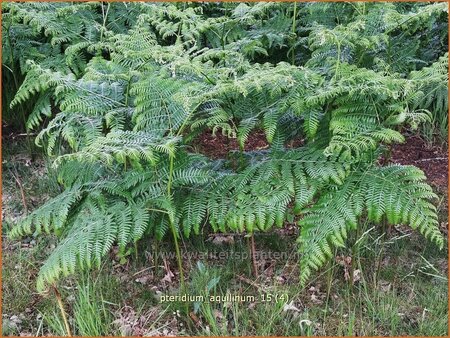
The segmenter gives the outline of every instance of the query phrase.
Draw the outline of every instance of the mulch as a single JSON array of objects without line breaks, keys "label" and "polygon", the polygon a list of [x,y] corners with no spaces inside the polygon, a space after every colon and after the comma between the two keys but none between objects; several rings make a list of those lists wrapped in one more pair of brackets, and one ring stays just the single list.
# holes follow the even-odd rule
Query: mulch
[{"label": "mulch", "polygon": [[390,162],[406,165],[413,165],[423,170],[428,179],[428,182],[433,186],[443,192],[446,192],[448,187],[448,155],[447,150],[436,146],[429,147],[424,140],[416,136],[413,136],[406,139],[405,143],[393,145],[391,148],[391,155]]},{"label": "mulch", "polygon": [[[396,144],[391,147],[391,157],[387,162],[407,165],[413,165],[423,170],[430,184],[442,192],[446,192],[448,187],[448,155],[447,150],[437,146],[430,147],[426,142],[419,137],[415,136],[411,136],[406,139],[405,143],[401,144]],[[211,130],[205,130],[193,140],[197,150],[204,155],[213,159],[226,158],[229,152],[239,150],[239,146],[236,138],[230,138],[220,132],[213,135]],[[269,147],[265,134],[263,130],[255,130],[250,134],[248,139],[245,144],[245,151],[249,151],[265,149]],[[296,142],[295,146],[301,146],[301,142]],[[381,163],[386,163],[383,159]]]},{"label": "mulch", "polygon": [[[205,130],[195,138],[194,143],[199,152],[208,157],[213,159],[226,158],[231,151],[239,151],[239,145],[236,138],[230,138],[219,131],[214,135],[213,135],[211,130]],[[254,130],[249,136],[244,146],[244,151],[249,151],[267,149],[269,145],[263,130]]]}]

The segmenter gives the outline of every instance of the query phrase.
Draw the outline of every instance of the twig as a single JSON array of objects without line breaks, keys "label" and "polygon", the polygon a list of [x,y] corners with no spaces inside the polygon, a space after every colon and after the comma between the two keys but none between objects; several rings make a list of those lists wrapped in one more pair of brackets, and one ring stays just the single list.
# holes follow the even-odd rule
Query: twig
[{"label": "twig", "polygon": [[14,171],[16,172],[16,176],[12,171],[11,173],[15,180],[19,188],[21,195],[23,206],[26,214],[28,214],[28,210],[26,201],[25,196],[24,190],[20,180],[19,181],[19,176],[15,167],[14,165]]},{"label": "twig", "polygon": [[[212,233],[207,235],[208,238],[221,237],[242,237],[248,234],[249,233],[243,232],[241,233]],[[274,234],[270,233],[258,233],[258,235],[259,237],[264,236],[271,236]],[[287,234],[280,232],[276,232],[281,236],[286,237],[290,237],[294,235],[288,234]]]},{"label": "twig", "polygon": [[235,237],[241,237],[245,235],[244,233],[212,233],[207,235],[209,238],[216,237],[226,237],[230,236]]},{"label": "twig", "polygon": [[239,275],[235,275],[239,280],[254,287],[259,291],[266,291],[262,286],[258,284],[253,281],[249,280],[249,279]]},{"label": "twig", "polygon": [[[155,267],[156,266],[152,266],[145,268],[137,272],[132,275],[133,277],[139,275],[139,274],[149,270]],[[161,266],[159,267],[163,267],[165,266]]]},{"label": "twig", "polygon": [[12,135],[13,139],[15,137],[32,136],[36,136],[39,134],[35,133],[28,133],[30,134],[24,133],[20,133],[16,134],[11,134],[6,137],[11,137]]},{"label": "twig", "polygon": [[413,162],[423,162],[437,160],[448,160],[448,158],[446,157],[436,157],[434,158],[429,158],[416,160]]}]

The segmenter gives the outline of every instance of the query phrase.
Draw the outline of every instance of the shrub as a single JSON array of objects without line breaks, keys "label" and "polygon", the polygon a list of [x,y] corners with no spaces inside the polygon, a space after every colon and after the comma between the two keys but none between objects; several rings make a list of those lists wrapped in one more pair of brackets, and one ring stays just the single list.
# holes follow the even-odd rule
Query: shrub
[{"label": "shrub", "polygon": [[[252,232],[269,230],[298,214],[301,277],[302,283],[333,254],[332,247],[345,246],[348,232],[357,228],[362,217],[377,223],[408,224],[441,247],[443,242],[433,201],[436,196],[426,183],[424,173],[412,166],[381,165],[379,160],[386,145],[403,141],[402,127],[414,128],[431,117],[429,109],[447,109],[446,89],[447,83],[447,4],[340,3],[174,4],[128,3],[9,3],[4,6],[3,24],[8,25],[10,40],[3,41],[4,51],[12,51],[14,56],[3,62],[15,64],[26,76],[10,104],[12,108],[31,99],[36,102],[28,118],[28,128],[42,128],[36,140],[54,158],[63,192],[27,216],[9,234],[15,238],[27,234],[54,233],[61,237],[59,244],[42,267],[37,282],[40,291],[63,276],[97,265],[116,242],[123,253],[128,246],[145,236],[159,240],[171,231],[178,252],[177,238],[200,233],[205,226],[214,231]],[[193,137],[206,130],[236,138],[240,146],[240,160],[237,165],[226,158],[214,160],[192,151]],[[270,148],[262,151],[246,150],[246,139],[257,128],[264,130]],[[287,147],[292,140],[299,140],[300,147]]]}]

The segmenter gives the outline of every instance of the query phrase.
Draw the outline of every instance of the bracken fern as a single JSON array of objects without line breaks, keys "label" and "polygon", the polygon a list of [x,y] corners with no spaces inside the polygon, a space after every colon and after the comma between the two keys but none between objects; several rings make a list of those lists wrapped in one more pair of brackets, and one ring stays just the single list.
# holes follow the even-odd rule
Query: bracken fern
[{"label": "bracken fern", "polygon": [[[102,3],[8,3],[3,6],[3,24],[11,37],[3,40],[3,66],[23,72],[23,81],[8,105],[12,109],[31,100],[34,107],[28,115],[28,128],[40,129],[36,142],[53,158],[63,192],[32,212],[11,230],[10,236],[19,237],[27,234],[54,233],[60,237],[59,244],[42,267],[38,279],[39,290],[80,269],[97,266],[115,243],[122,252],[145,235],[160,241],[170,229],[175,237],[195,235],[204,231],[252,233],[280,227],[294,215],[298,216],[301,283],[307,282],[312,269],[319,269],[333,254],[333,248],[346,246],[347,234],[358,227],[363,218],[375,223],[408,224],[442,248],[444,240],[439,230],[433,192],[421,171],[413,166],[380,165],[378,161],[386,144],[403,142],[402,127],[415,128],[435,114],[447,111],[446,3],[413,5],[374,3],[335,4],[323,3],[191,4],[109,3],[106,11]],[[205,130],[237,138],[240,148],[239,165],[227,158],[215,160],[193,152],[192,139]],[[246,141],[255,129],[263,129],[270,147],[263,151],[246,150]],[[427,43],[432,43],[438,52],[426,53]],[[286,147],[293,140],[301,140],[299,147]]]}]

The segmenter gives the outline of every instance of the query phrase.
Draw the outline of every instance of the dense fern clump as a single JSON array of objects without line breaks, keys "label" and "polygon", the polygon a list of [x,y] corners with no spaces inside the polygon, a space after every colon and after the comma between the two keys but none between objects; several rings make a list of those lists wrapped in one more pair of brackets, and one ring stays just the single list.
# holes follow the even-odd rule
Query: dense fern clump
[{"label": "dense fern clump", "polygon": [[[18,237],[28,234],[53,233],[60,237],[59,244],[42,267],[38,280],[39,290],[80,269],[97,266],[115,243],[122,252],[145,235],[158,241],[171,231],[175,239],[205,231],[266,232],[298,214],[301,281],[306,282],[312,270],[320,268],[333,253],[333,247],[345,246],[348,233],[358,227],[362,218],[377,223],[408,224],[442,248],[444,240],[439,231],[434,194],[421,171],[413,166],[381,165],[379,159],[386,145],[403,141],[402,128],[416,128],[437,111],[447,111],[447,4],[341,3],[207,3],[86,3],[10,3],[3,5],[3,67],[21,75],[7,108],[12,111],[31,101],[33,108],[27,117],[27,128],[40,130],[36,140],[54,160],[63,192],[30,214],[12,229],[9,236]],[[193,151],[192,139],[205,130],[237,139],[240,146],[239,163],[228,158],[214,160]],[[263,129],[270,147],[262,151],[246,150],[246,141],[255,129]]]}]

